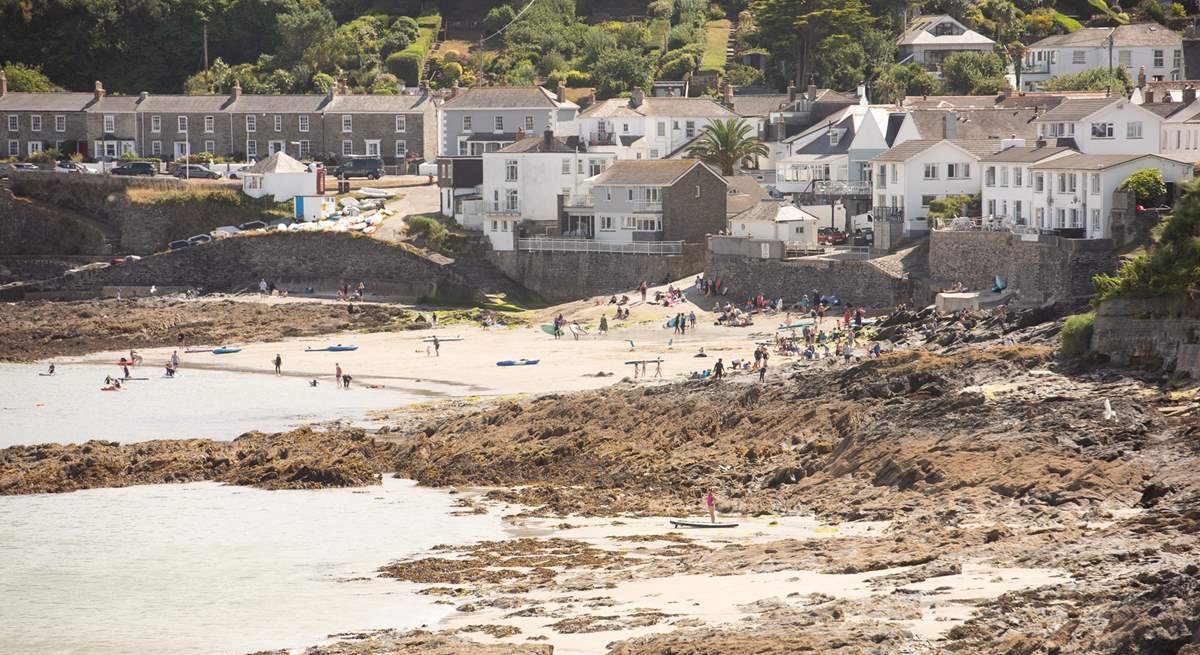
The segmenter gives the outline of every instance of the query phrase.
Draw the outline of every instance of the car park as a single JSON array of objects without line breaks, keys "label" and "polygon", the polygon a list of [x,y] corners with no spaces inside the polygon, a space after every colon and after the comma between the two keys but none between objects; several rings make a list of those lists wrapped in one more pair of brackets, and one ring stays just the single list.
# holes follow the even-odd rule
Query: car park
[{"label": "car park", "polygon": [[818,230],[817,240],[818,244],[827,246],[842,245],[847,242],[847,238],[844,232],[832,227],[823,227]]},{"label": "car park", "polygon": [[358,177],[376,180],[383,176],[383,161],[377,157],[362,157],[345,160],[333,170],[334,177],[345,179]]},{"label": "car park", "polygon": [[55,169],[56,172],[70,173],[75,174],[89,174],[93,171],[76,162],[70,161],[61,161],[56,164]]},{"label": "car park", "polygon": [[112,175],[127,176],[153,176],[158,173],[153,163],[141,161],[130,161],[118,165],[109,171]]}]

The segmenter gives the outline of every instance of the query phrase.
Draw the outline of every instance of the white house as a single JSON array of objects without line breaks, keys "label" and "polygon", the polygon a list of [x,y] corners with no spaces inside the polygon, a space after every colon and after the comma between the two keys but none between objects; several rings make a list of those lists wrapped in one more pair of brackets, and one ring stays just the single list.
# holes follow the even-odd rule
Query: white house
[{"label": "white house", "polygon": [[1184,69],[1183,40],[1179,33],[1156,23],[1143,23],[1113,27],[1088,27],[1066,34],[1052,35],[1030,45],[1025,54],[1021,74],[1021,85],[1024,90],[1035,90],[1041,82],[1055,76],[1077,73],[1096,68],[1123,67],[1132,80],[1143,67],[1150,81],[1182,79]]},{"label": "white house", "polygon": [[875,165],[873,216],[874,220],[884,220],[903,223],[904,234],[919,234],[928,231],[927,219],[929,203],[934,199],[951,195],[968,195],[978,193],[981,187],[980,159],[1002,149],[1000,140],[937,140],[915,139],[899,144],[870,160]]},{"label": "white house", "polygon": [[319,172],[311,170],[304,164],[281,151],[277,151],[265,159],[243,170],[243,192],[255,198],[271,195],[278,202],[289,200],[296,196],[306,196],[319,195],[324,191],[318,187]]},{"label": "white house", "polygon": [[628,98],[614,98],[594,103],[578,115],[577,121],[580,140],[592,151],[612,152],[620,159],[655,159],[666,158],[687,145],[710,121],[738,118],[738,114],[707,98],[668,97],[646,97],[642,90],[636,88]]},{"label": "white house", "polygon": [[983,157],[980,162],[983,180],[981,202],[983,217],[998,218],[1008,225],[1029,225],[1033,214],[1034,194],[1044,193],[1044,176],[1040,174],[1036,177],[1039,181],[1035,186],[1035,176],[1030,169],[1034,165],[1078,153],[1066,147],[1044,145],[1026,146],[1023,139],[1007,141],[1003,150]]},{"label": "white house", "polygon": [[1135,171],[1147,168],[1158,168],[1167,182],[1183,182],[1192,178],[1193,164],[1155,155],[1121,154],[1096,155],[1090,154],[1075,154],[1046,161],[1030,166],[1034,178],[1033,226],[1043,229],[1082,229],[1087,239],[1111,238],[1111,214],[1113,207],[1113,191]]},{"label": "white house", "polygon": [[1122,97],[1070,98],[1035,119],[1039,139],[1057,140],[1058,145],[1071,146],[1085,154],[1157,154],[1160,150],[1160,135],[1163,117],[1151,109],[1149,105],[1138,105]]},{"label": "white house", "polygon": [[951,16],[942,14],[917,17],[897,40],[897,59],[899,63],[916,62],[935,72],[940,71],[942,62],[951,55],[963,52],[992,52],[995,45],[994,41],[970,29]]},{"label": "white house", "polygon": [[[531,221],[549,224],[558,222],[560,196],[569,197],[580,194],[586,180],[600,174],[616,160],[613,153],[582,151],[574,139],[564,140],[547,131],[540,136],[530,136],[494,152],[482,154],[483,180],[481,190],[479,226],[497,250],[512,250],[517,226],[520,221]],[[475,219],[464,221],[467,226],[474,224]]]},{"label": "white house", "polygon": [[795,249],[817,249],[817,217],[785,201],[767,198],[760,201],[754,206],[731,218],[730,236],[743,237],[759,240],[771,240],[785,242]]}]

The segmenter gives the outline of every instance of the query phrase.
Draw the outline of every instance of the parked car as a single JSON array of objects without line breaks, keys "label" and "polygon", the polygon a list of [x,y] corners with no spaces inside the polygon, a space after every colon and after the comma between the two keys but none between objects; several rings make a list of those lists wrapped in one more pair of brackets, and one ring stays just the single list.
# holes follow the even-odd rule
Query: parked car
[{"label": "parked car", "polygon": [[265,222],[256,220],[257,221],[250,221],[242,224],[237,227],[243,231],[257,230],[262,229],[266,229],[267,225]]},{"label": "parked car", "polygon": [[376,157],[365,157],[348,159],[337,166],[333,171],[334,178],[350,178],[359,177],[377,180],[383,176],[383,163],[381,159]]},{"label": "parked car", "polygon": [[186,248],[195,245],[187,240],[176,240],[169,243],[167,247],[171,250],[177,250]]},{"label": "parked car", "polygon": [[235,235],[241,232],[241,230],[234,226],[221,226],[210,232],[211,236],[218,239]]},{"label": "parked car", "polygon": [[845,233],[835,228],[829,227],[819,228],[817,238],[819,244],[829,246],[846,244],[847,239]]},{"label": "parked car", "polygon": [[203,179],[220,179],[224,176],[219,172],[211,169],[206,166],[197,164],[182,164],[175,167],[174,176],[180,179],[190,178]]},{"label": "parked car", "polygon": [[80,174],[89,174],[93,171],[76,162],[70,161],[61,161],[56,163],[55,170],[57,172]]},{"label": "parked car", "polygon": [[153,163],[140,161],[131,161],[120,164],[109,171],[112,175],[129,176],[153,176],[158,173]]},{"label": "parked car", "polygon": [[207,234],[200,234],[189,238],[187,240],[192,246],[206,244],[212,242],[213,238]]}]

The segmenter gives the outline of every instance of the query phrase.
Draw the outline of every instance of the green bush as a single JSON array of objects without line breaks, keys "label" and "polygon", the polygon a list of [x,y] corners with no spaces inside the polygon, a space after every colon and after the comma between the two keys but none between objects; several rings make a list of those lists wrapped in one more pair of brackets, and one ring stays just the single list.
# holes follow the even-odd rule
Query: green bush
[{"label": "green bush", "polygon": [[1156,168],[1145,168],[1134,172],[1118,186],[1120,190],[1134,193],[1138,204],[1145,206],[1156,206],[1162,201],[1167,191],[1165,182],[1160,170]]},{"label": "green bush", "polygon": [[406,49],[387,56],[386,65],[389,71],[399,79],[411,84],[418,84],[420,81],[423,59],[421,54]]},{"label": "green bush", "polygon": [[1094,311],[1089,313],[1075,315],[1068,317],[1060,334],[1062,355],[1069,358],[1079,358],[1085,355],[1090,349],[1091,338],[1093,333],[1095,315]]},{"label": "green bush", "polygon": [[570,70],[566,72],[565,82],[566,86],[573,88],[581,88],[590,86],[592,82],[591,76],[587,73],[577,70]]},{"label": "green bush", "polygon": [[415,215],[405,218],[408,225],[408,233],[416,238],[424,241],[429,247],[438,248],[443,244],[448,236],[448,231],[442,223],[433,218],[421,215]]},{"label": "green bush", "polygon": [[1121,296],[1148,297],[1180,295],[1200,291],[1200,183],[1192,182],[1186,185],[1184,193],[1175,204],[1170,215],[1156,226],[1153,232],[1154,242],[1148,252],[1140,252],[1126,260],[1115,273],[1098,275],[1092,278],[1097,291],[1096,302]]}]

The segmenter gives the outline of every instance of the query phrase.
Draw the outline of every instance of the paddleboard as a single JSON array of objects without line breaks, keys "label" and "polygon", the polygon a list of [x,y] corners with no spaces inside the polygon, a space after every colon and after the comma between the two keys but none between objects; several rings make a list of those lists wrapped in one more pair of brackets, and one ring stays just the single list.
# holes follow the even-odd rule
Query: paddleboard
[{"label": "paddleboard", "polygon": [[125,381],[146,381],[150,378],[146,377],[121,377],[120,380]]},{"label": "paddleboard", "polygon": [[699,521],[679,520],[670,520],[671,524],[675,527],[704,528],[733,528],[738,526],[740,524],[734,523],[716,523]]},{"label": "paddleboard", "polygon": [[[437,339],[439,343],[449,342],[454,341],[463,341],[465,337],[461,336],[454,336],[442,337],[438,336]],[[434,341],[434,337],[426,337],[421,340],[424,342],[432,343]]]},{"label": "paddleboard", "polygon": [[50,377],[54,376],[53,374],[47,373],[40,373],[37,375],[45,377]]},{"label": "paddleboard", "polygon": [[503,360],[496,363],[497,366],[519,366],[534,365],[538,364],[540,360],[534,359],[532,360],[523,359],[519,360]]}]

